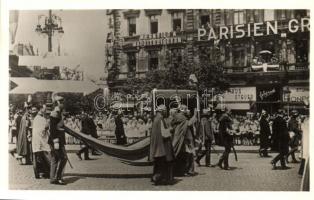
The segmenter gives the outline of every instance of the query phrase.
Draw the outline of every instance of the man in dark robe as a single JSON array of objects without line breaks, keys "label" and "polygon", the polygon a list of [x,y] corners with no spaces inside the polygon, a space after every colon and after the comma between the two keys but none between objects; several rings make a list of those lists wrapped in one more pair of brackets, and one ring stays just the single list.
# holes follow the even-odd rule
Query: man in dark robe
[{"label": "man in dark robe", "polygon": [[276,147],[277,147],[279,153],[271,162],[273,169],[277,169],[276,164],[280,159],[281,167],[281,169],[288,169],[290,168],[286,166],[285,160],[285,156],[288,154],[289,150],[289,136],[287,124],[284,118],[283,117],[283,110],[279,108],[277,116],[274,120],[272,128],[273,132],[273,136],[277,139],[274,141],[279,141],[273,145]]},{"label": "man in dark robe", "polygon": [[225,148],[223,153],[219,160],[218,164],[217,165],[222,169],[227,170],[231,169],[229,167],[229,153],[231,152],[231,148],[233,144],[233,138],[230,132],[232,129],[232,120],[230,116],[230,110],[227,108],[223,108],[221,117],[219,119],[219,133],[221,137],[222,143],[224,147]]},{"label": "man in dark robe", "polygon": [[19,131],[18,135],[17,148],[18,160],[19,158],[22,162],[22,159],[25,159],[25,163],[21,162],[21,164],[31,165],[31,141],[29,140],[30,136],[30,129],[31,125],[30,116],[30,111],[31,111],[29,107],[27,107],[23,116],[21,119]]},{"label": "man in dark robe", "polygon": [[116,117],[115,120],[116,129],[115,130],[115,134],[117,142],[116,144],[119,145],[123,145],[127,143],[127,141],[124,128],[122,118],[121,120],[122,115],[122,111],[120,110],[119,109]]},{"label": "man in dark robe", "polygon": [[156,111],[156,115],[153,122],[152,128],[149,159],[154,162],[153,175],[151,180],[157,185],[164,185],[173,184],[173,166],[174,154],[171,139],[170,127],[168,127],[164,119],[166,112],[166,108],[164,105],[160,105]]},{"label": "man in dark robe", "polygon": [[269,157],[268,153],[268,149],[270,146],[270,137],[271,135],[269,123],[267,119],[267,114],[265,110],[263,110],[261,115],[260,122],[260,151],[259,149],[260,156],[265,157]]}]

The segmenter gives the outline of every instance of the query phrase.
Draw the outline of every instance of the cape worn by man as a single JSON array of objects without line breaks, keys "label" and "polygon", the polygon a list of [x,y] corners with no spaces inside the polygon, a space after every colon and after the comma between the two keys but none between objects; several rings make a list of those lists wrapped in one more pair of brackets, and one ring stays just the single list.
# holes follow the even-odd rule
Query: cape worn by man
[{"label": "cape worn by man", "polygon": [[31,123],[28,116],[28,112],[26,111],[21,120],[20,125],[18,136],[17,151],[17,153],[18,155],[26,158],[26,164],[30,164],[31,162],[31,149],[30,141],[28,141],[28,136],[29,132],[30,124]]}]

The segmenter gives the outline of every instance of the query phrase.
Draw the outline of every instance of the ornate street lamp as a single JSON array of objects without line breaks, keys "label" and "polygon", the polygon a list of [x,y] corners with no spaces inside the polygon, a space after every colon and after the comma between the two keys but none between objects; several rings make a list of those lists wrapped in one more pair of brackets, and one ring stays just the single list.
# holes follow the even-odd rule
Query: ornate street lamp
[{"label": "ornate street lamp", "polygon": [[[62,19],[58,16],[54,14],[53,15],[51,10],[49,10],[49,12],[48,16],[43,15],[39,15],[38,18],[38,23],[35,30],[39,35],[48,36],[48,52],[52,52],[52,35],[53,37],[56,32],[60,38],[61,36],[65,33],[64,32],[62,25]],[[41,19],[44,18],[44,22],[43,25]]]}]

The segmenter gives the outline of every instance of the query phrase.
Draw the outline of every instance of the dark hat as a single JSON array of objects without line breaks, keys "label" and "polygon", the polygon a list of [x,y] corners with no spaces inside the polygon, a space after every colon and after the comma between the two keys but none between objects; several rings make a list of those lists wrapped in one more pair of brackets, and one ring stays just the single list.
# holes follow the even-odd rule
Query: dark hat
[{"label": "dark hat", "polygon": [[297,110],[292,110],[291,113],[293,116],[298,116],[299,114]]}]

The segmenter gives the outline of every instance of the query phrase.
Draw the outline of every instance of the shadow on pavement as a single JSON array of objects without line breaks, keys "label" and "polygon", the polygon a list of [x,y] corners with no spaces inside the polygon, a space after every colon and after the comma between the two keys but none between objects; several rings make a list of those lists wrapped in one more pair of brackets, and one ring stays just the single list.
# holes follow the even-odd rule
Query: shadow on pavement
[{"label": "shadow on pavement", "polygon": [[73,173],[65,173],[64,176],[73,176],[79,178],[97,178],[149,178],[153,175],[151,174],[95,174]]},{"label": "shadow on pavement", "polygon": [[82,178],[76,176],[74,177],[68,177],[64,178],[64,181],[68,184],[74,183],[75,182],[79,180],[80,179]]}]

